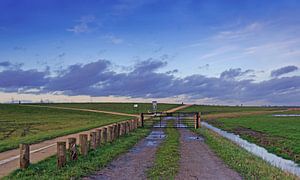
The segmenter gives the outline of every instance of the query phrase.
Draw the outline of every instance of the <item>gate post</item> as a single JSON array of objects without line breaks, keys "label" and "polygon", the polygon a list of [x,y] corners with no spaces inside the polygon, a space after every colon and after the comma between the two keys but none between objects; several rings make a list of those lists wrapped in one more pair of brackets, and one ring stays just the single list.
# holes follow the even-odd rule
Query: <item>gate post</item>
[{"label": "gate post", "polygon": [[198,129],[199,127],[199,119],[198,121],[199,117],[199,113],[198,112],[194,114],[194,125],[195,129]]},{"label": "gate post", "polygon": [[198,128],[202,127],[201,126],[201,112],[198,112]]},{"label": "gate post", "polygon": [[144,127],[144,114],[142,112],[140,116],[141,122],[141,126]]}]

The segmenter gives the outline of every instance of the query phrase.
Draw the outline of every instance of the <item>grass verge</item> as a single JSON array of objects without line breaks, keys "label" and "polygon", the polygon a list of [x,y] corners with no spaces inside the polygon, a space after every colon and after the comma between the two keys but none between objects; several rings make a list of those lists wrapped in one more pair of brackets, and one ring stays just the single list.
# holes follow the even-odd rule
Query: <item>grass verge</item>
[{"label": "grass verge", "polygon": [[208,144],[211,149],[230,167],[239,173],[245,179],[296,179],[298,178],[277,168],[271,165],[258,157],[255,156],[226,139],[209,130],[205,128],[201,128],[193,131],[204,136],[206,144]]},{"label": "grass verge", "polygon": [[88,156],[84,157],[80,156],[76,162],[68,162],[64,168],[58,169],[56,165],[56,156],[53,156],[42,161],[36,164],[30,165],[28,169],[24,170],[17,170],[12,173],[8,176],[4,177],[4,179],[22,179],[26,180],[38,179],[67,179],[74,178],[78,179],[81,177],[86,176],[102,168],[110,162],[117,156],[125,152],[135,145],[138,141],[146,136],[150,131],[149,129],[144,129],[140,128],[135,131],[123,137],[118,138],[118,139],[111,143],[108,143],[94,151],[89,152]]},{"label": "grass verge", "polygon": [[167,128],[166,131],[166,140],[162,143],[157,152],[156,155],[153,167],[148,170],[147,175],[148,173],[148,178],[153,179],[173,179],[177,173],[178,172],[180,155],[179,148],[180,141],[179,143],[180,134],[176,128]]}]

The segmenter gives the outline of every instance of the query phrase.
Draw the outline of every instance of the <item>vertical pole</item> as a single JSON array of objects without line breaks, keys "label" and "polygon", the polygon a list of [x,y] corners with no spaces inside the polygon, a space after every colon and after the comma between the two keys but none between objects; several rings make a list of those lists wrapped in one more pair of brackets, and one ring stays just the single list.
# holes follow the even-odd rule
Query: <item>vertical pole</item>
[{"label": "vertical pole", "polygon": [[80,153],[84,156],[86,156],[88,153],[88,135],[86,134],[80,134],[79,137]]},{"label": "vertical pole", "polygon": [[98,148],[101,144],[101,137],[102,129],[96,129],[96,145]]},{"label": "vertical pole", "polygon": [[29,166],[30,160],[30,149],[29,144],[20,144],[20,167],[21,169],[25,169]]},{"label": "vertical pole", "polygon": [[65,166],[66,164],[66,142],[57,142],[57,166],[60,168]]},{"label": "vertical pole", "polygon": [[145,114],[141,113],[141,118],[140,116],[141,120],[141,124],[143,128],[144,126],[144,115]]},{"label": "vertical pole", "polygon": [[116,123],[114,126],[114,139],[116,140],[118,137],[118,125]]},{"label": "vertical pole", "polygon": [[113,128],[114,127],[110,126],[108,128],[108,139],[107,137],[108,142],[112,142],[112,137],[113,139],[112,134]]},{"label": "vertical pole", "polygon": [[105,126],[102,130],[102,142],[103,144],[107,142],[107,134],[108,128],[106,127]]},{"label": "vertical pole", "polygon": [[90,132],[90,143],[91,149],[96,150],[97,146],[96,139],[96,132]]},{"label": "vertical pole", "polygon": [[200,129],[201,125],[201,112],[198,112],[198,126]]},{"label": "vertical pole", "polygon": [[69,155],[70,160],[73,161],[78,159],[78,155],[76,145],[76,138],[68,138]]}]

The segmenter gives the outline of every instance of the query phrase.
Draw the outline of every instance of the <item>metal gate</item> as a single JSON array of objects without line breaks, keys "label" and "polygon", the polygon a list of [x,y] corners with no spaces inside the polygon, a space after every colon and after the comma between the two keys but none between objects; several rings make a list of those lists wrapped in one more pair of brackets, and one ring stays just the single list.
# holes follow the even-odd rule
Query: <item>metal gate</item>
[{"label": "metal gate", "polygon": [[199,128],[200,124],[200,113],[198,112],[175,112],[171,113],[161,112],[157,112],[155,113],[142,113],[141,115],[141,119],[142,127],[153,128]]}]

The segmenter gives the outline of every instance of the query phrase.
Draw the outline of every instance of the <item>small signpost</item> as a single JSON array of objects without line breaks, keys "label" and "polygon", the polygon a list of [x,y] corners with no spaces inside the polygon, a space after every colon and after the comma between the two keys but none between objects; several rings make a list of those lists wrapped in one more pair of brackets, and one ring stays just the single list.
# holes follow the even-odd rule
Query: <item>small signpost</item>
[{"label": "small signpost", "polygon": [[152,101],[152,109],[153,107],[152,112],[155,113],[157,112],[157,101]]},{"label": "small signpost", "polygon": [[138,104],[134,104],[133,106],[134,110],[135,108],[138,115],[139,112],[138,109]]}]

